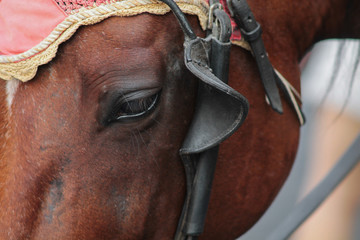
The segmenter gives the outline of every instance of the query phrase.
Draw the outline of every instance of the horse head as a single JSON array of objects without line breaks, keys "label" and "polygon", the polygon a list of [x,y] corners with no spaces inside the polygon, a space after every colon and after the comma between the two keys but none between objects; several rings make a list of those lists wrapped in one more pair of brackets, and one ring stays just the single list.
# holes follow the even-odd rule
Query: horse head
[{"label": "horse head", "polygon": [[[61,45],[52,61],[39,67],[32,80],[24,83],[14,78],[1,83],[1,114],[0,233],[1,239],[169,239],[174,236],[180,216],[186,189],[184,168],[178,153],[186,137],[195,111],[198,80],[186,67],[184,61],[184,34],[176,18],[171,13],[161,16],[144,13],[136,16],[111,17],[92,25],[80,27],[72,37]],[[243,233],[253,225],[268,207],[288,175],[296,153],[299,134],[299,123],[289,104],[283,103],[284,113],[280,115],[269,108],[255,61],[249,51],[233,46],[230,61],[229,84],[249,99],[250,109],[248,118],[240,130],[221,145],[205,229],[204,239],[232,239]],[[318,1],[306,2],[297,10],[295,3],[287,4],[277,1],[262,2],[256,0],[248,1],[259,21],[263,25],[263,37],[272,64],[299,90],[300,74],[298,62],[310,46],[319,38],[337,35],[342,25],[334,21],[324,22],[323,15],[344,22],[343,14],[346,10],[346,1],[336,1],[343,11],[332,12],[329,4]],[[188,17],[197,35],[205,35],[196,17]],[[324,15],[308,12],[317,6]],[[303,29],[309,30],[309,35],[304,36],[296,30]],[[315,21],[315,28],[305,24],[308,20]],[[307,11],[297,11],[302,8]]]},{"label": "horse head", "polygon": [[[4,178],[7,186],[2,195],[3,201],[9,204],[2,213],[2,222],[13,238],[31,237],[48,240],[49,234],[56,239],[99,239],[120,237],[126,239],[160,238],[174,234],[184,196],[184,174],[178,152],[188,128],[193,112],[197,86],[195,79],[185,68],[183,58],[183,36],[174,17],[170,15],[162,17],[145,14],[131,18],[110,18],[96,25],[82,28],[70,41],[60,48],[56,58],[48,65],[40,68],[35,78],[27,83],[9,82],[7,88],[11,88],[8,131],[11,136],[6,145],[5,159],[9,159],[6,168],[12,173]],[[24,221],[30,223],[25,226],[16,224]]]}]

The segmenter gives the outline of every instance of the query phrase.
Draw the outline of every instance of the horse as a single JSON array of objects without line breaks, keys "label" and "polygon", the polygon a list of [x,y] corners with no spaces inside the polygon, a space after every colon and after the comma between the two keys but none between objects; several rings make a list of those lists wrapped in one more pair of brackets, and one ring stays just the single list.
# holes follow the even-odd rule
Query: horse
[{"label": "horse", "polygon": [[[194,113],[198,82],[197,78],[186,69],[183,59],[183,32],[173,14],[169,12],[161,16],[146,12],[135,16],[109,17],[93,25],[81,26],[71,38],[60,45],[56,55],[50,62],[40,66],[30,82],[21,82],[15,78],[1,82],[1,122],[0,221],[0,239],[171,239],[175,234],[186,192],[185,173],[178,152],[189,128]],[[299,132],[298,119],[289,105],[283,102],[283,114],[278,114],[268,106],[254,58],[249,50],[233,45],[231,51],[229,66],[229,85],[248,98],[250,108],[247,118],[237,132],[221,144],[204,231],[200,239],[234,239],[248,230],[262,215],[272,202],[288,175],[297,151]],[[271,63],[296,89],[300,89],[300,77],[299,62],[315,42],[329,38],[360,38],[359,2],[348,0],[307,0],[296,2],[248,0],[250,7],[262,27],[262,37]],[[197,16],[187,16],[197,35],[206,36]]]}]

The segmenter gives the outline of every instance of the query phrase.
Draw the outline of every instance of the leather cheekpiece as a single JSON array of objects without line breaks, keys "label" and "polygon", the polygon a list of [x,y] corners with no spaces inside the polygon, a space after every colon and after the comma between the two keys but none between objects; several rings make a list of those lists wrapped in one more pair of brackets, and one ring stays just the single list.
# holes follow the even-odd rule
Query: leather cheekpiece
[{"label": "leather cheekpiece", "polygon": [[209,62],[205,45],[210,44],[210,39],[204,40],[198,37],[197,39],[185,41],[185,63],[188,69],[197,77],[202,81],[202,88],[199,106],[195,111],[194,117],[186,138],[180,151],[180,155],[198,153],[217,145],[223,141],[238,129],[246,117],[248,112],[248,100],[239,93],[223,82],[213,74],[209,67]]}]

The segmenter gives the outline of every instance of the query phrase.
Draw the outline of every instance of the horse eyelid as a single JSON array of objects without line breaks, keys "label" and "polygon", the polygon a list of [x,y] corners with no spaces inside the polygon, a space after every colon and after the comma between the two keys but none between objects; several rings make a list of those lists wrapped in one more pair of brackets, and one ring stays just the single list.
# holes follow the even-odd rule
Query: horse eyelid
[{"label": "horse eyelid", "polygon": [[[126,122],[139,120],[139,119],[148,115],[155,109],[158,104],[160,97],[160,92],[162,91],[158,91],[158,92],[149,96],[147,96],[139,98],[135,98],[136,95],[132,94],[130,95],[132,96],[125,96],[115,105],[117,105],[112,112],[109,119],[109,122]],[[132,104],[138,104],[137,108],[142,108],[141,104],[145,104],[144,105],[145,110],[137,112],[132,109],[131,110]],[[122,111],[122,107],[128,108],[130,110],[129,113],[124,112],[120,112]],[[148,106],[146,106],[148,103],[146,102],[149,102]],[[119,117],[119,113],[121,114]]]}]

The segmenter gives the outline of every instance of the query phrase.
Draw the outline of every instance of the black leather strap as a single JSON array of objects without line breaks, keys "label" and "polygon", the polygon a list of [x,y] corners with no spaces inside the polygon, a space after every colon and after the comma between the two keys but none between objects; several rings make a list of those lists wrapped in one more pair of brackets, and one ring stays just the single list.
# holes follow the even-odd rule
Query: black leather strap
[{"label": "black leather strap", "polygon": [[[213,9],[215,18],[213,25],[212,34],[205,39],[199,38],[195,35],[184,15],[173,0],[161,0],[171,8],[180,23],[185,35],[184,50],[184,57],[186,68],[200,79],[196,108],[192,122],[181,149],[180,154],[185,169],[186,177],[187,189],[183,208],[175,236],[175,240],[195,240],[203,231],[208,204],[210,197],[211,186],[216,165],[218,145],[238,129],[247,116],[249,106],[247,100],[239,93],[226,84],[228,73],[229,63],[231,27],[229,17],[220,9]],[[221,7],[218,3],[216,6]]]},{"label": "black leather strap", "polygon": [[194,39],[197,37],[188,21],[187,20],[184,14],[178,6],[173,0],[159,0],[161,1],[170,7],[170,8],[176,17],[185,35],[185,38]]},{"label": "black leather strap", "polygon": [[[193,239],[200,235],[204,229],[206,215],[212,187],[212,183],[217,162],[219,146],[217,145],[194,156],[183,156],[184,166],[191,167],[196,170],[189,170],[189,175],[193,175],[192,184],[189,184],[189,189],[191,186],[191,191],[187,208],[187,213],[184,213],[185,222],[183,226],[183,234],[187,236],[187,239]],[[224,11],[216,8],[213,13],[215,18],[212,28],[212,35],[205,40],[209,41],[208,46],[211,44],[210,54],[210,64],[213,74],[218,78],[224,82],[228,81],[230,51],[231,45],[230,41],[231,33],[231,26],[230,19]],[[199,87],[197,111],[194,118],[195,130],[190,130],[189,134],[195,134],[198,139],[203,135],[199,129],[205,127],[205,131],[209,132],[209,128],[214,128],[213,123],[209,124],[210,119],[216,119],[215,115],[221,116],[226,107],[218,105],[222,98],[216,98],[216,91],[212,90],[206,84],[200,83]],[[189,48],[195,50],[197,57],[202,55],[200,49]],[[216,139],[214,135],[211,139]],[[217,131],[221,129],[216,127]],[[213,110],[209,111],[210,107]]]},{"label": "black leather strap", "polygon": [[271,106],[277,113],[282,113],[282,106],[280,97],[278,89],[276,83],[273,67],[270,62],[267,55],[263,41],[261,37],[262,30],[260,24],[256,20],[246,1],[247,0],[231,0],[231,4],[235,22],[240,27],[242,35],[246,41],[251,45],[252,52],[257,64],[266,95],[269,100]]},{"label": "black leather strap", "polygon": [[217,9],[214,12],[214,14],[216,21],[213,25],[211,46],[210,63],[211,68],[213,71],[214,75],[224,82],[228,84],[229,63],[230,59],[230,54],[231,44],[230,39],[232,32],[230,19],[226,13],[223,10]]},{"label": "black leather strap", "polygon": [[[208,66],[207,52],[203,45],[211,45],[211,38],[203,39],[198,38],[190,41],[185,41],[185,61],[186,65],[191,72],[201,80],[199,87],[198,101],[191,125],[180,152],[185,167],[187,182],[187,193],[181,218],[175,240],[193,239],[202,233],[210,194],[209,186],[211,186],[212,179],[217,157],[217,146],[237,130],[245,119],[248,112],[248,101],[240,94],[216,77]],[[203,173],[207,173],[206,177]]]},{"label": "black leather strap", "polygon": [[244,97],[226,84],[228,75],[230,47],[231,26],[230,21],[225,12],[219,9],[213,9],[215,18],[213,25],[212,33],[205,39],[198,38],[194,39],[185,39],[184,45],[185,49],[185,64],[190,71],[200,79],[196,110],[191,125],[180,152],[181,157],[185,168],[187,184],[187,191],[183,209],[174,240],[195,240],[203,231],[206,214],[210,197],[211,187],[217,159],[218,145],[224,140],[237,130],[245,119],[248,111],[248,102]]}]

